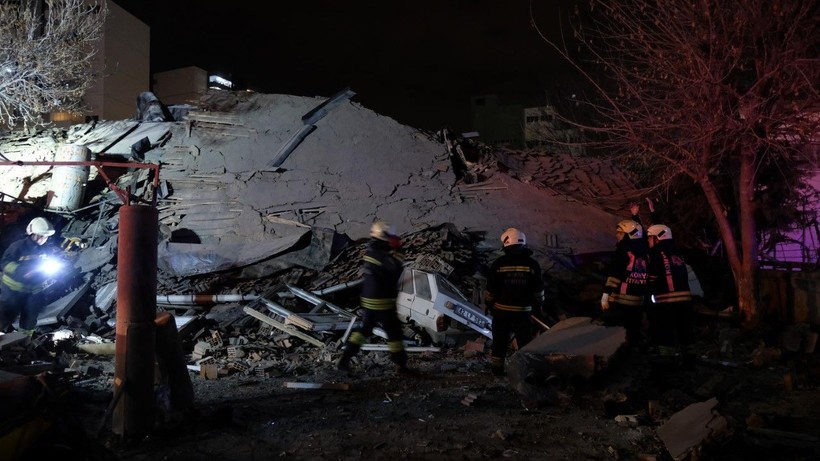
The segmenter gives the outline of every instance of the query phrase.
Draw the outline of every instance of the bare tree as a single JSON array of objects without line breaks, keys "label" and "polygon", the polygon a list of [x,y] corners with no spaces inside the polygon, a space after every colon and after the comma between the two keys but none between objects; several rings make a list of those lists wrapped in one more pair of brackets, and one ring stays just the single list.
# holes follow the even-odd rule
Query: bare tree
[{"label": "bare tree", "polygon": [[[590,0],[590,7],[572,29],[577,49],[542,35],[545,41],[580,71],[595,93],[582,101],[595,117],[587,120],[570,120],[614,155],[621,155],[634,167],[649,167],[659,188],[684,175],[699,186],[713,214],[735,282],[740,313],[746,326],[753,326],[760,319],[756,299],[756,275],[759,266],[755,198],[765,174],[791,175],[792,166],[804,160],[811,145],[819,140],[820,100],[818,93],[820,75],[820,2],[779,0]],[[603,72],[593,75],[587,62],[595,63]]]},{"label": "bare tree", "polygon": [[91,70],[97,43],[102,35],[104,21],[107,10],[105,6],[81,0],[2,0],[0,4],[0,121],[8,126],[38,124],[42,123],[42,115],[55,110],[76,112],[82,109],[82,97],[94,80]]}]

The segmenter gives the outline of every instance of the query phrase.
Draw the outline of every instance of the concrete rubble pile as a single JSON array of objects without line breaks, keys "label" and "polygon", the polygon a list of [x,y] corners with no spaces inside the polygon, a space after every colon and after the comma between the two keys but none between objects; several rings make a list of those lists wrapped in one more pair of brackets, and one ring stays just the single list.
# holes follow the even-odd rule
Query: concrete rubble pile
[{"label": "concrete rubble pile", "polygon": [[[36,345],[61,350],[66,338],[88,352],[111,352],[117,313],[118,210],[125,196],[135,203],[155,204],[159,213],[159,228],[157,308],[173,314],[192,368],[211,379],[229,374],[262,375],[292,372],[294,352],[329,362],[355,323],[358,304],[355,285],[370,223],[376,219],[387,220],[403,233],[405,258],[408,264],[434,261],[440,271],[479,307],[483,293],[481,270],[498,254],[497,235],[509,225],[527,229],[531,247],[548,272],[582,279],[580,286],[601,284],[597,274],[577,276],[574,256],[611,250],[611,227],[620,201],[630,181],[613,166],[572,156],[535,151],[518,152],[490,148],[453,135],[448,129],[429,134],[402,125],[348,101],[353,92],[346,90],[328,99],[217,92],[206,95],[197,106],[170,107],[171,119],[103,121],[27,134],[13,134],[0,139],[9,196],[42,208],[55,223],[73,265],[37,323],[43,334]],[[82,200],[69,207],[53,205],[68,195],[71,184],[54,184],[58,167],[46,165],[64,155],[62,146],[72,146],[72,156],[82,152],[96,167],[70,171],[87,175],[78,194]],[[422,352],[437,347],[423,328],[410,322],[405,330],[408,343]],[[15,226],[6,226],[4,240],[15,238]],[[569,202],[574,213],[564,212]]]},{"label": "concrete rubble pile", "polygon": [[[473,236],[471,244],[461,249],[438,248],[431,242],[424,251],[459,263],[474,259],[475,248],[496,249],[494,236],[510,224],[531,230],[530,245],[547,266],[564,266],[571,255],[609,250],[611,224],[618,218],[591,204],[607,190],[620,189],[629,182],[613,167],[580,174],[584,160],[537,152],[517,153],[495,150],[453,137],[446,129],[431,135],[401,125],[346,100],[353,94],[348,90],[328,99],[216,92],[203,98],[199,106],[173,107],[178,121],[102,121],[26,135],[14,134],[0,140],[4,155],[11,163],[55,161],[60,145],[85,146],[91,161],[159,164],[159,186],[154,190],[154,170],[146,168],[90,168],[81,206],[73,210],[48,209],[64,240],[78,243],[73,254],[75,272],[66,277],[66,293],[44,311],[39,325],[84,324],[91,331],[113,325],[116,308],[116,266],[119,190],[148,203],[155,196],[160,219],[158,295],[257,294],[271,288],[264,283],[272,276],[293,271],[289,278],[317,290],[320,281],[346,282],[356,271],[332,260],[346,247],[365,238],[372,220],[386,219],[408,236],[447,223],[454,231]],[[64,193],[49,182],[51,166],[15,164],[2,167],[10,189],[2,192],[25,201],[47,201]],[[577,202],[572,216],[557,216],[567,201]],[[407,253],[422,253],[418,235],[419,242],[408,241]],[[15,239],[15,226],[7,226],[3,240]],[[577,182],[579,175],[598,178],[581,187]],[[470,276],[479,265],[470,261]]]},{"label": "concrete rubble pile", "polygon": [[[509,383],[527,401],[554,403],[561,397],[547,385],[555,373],[588,378],[615,363],[624,331],[591,323],[582,311],[597,304],[603,279],[600,273],[601,256],[614,248],[613,229],[631,200],[641,195],[629,179],[610,163],[567,154],[490,148],[453,135],[447,130],[429,134],[402,125],[348,101],[353,92],[346,90],[328,99],[218,92],[207,95],[196,106],[170,107],[173,121],[103,121],[34,133],[6,135],[0,138],[5,184],[3,242],[19,238],[28,218],[43,211],[54,221],[72,267],[54,291],[38,322],[38,334],[32,339],[14,333],[0,336],[0,373],[69,372],[75,384],[111,388],[112,364],[98,358],[113,355],[117,309],[119,211],[123,190],[135,201],[157,206],[159,216],[157,310],[174,316],[189,370],[208,380],[236,377],[299,377],[317,364],[332,364],[357,320],[359,267],[371,223],[378,218],[391,222],[402,234],[405,262],[445,275],[476,307],[481,305],[483,270],[498,253],[497,237],[507,226],[522,228],[548,279],[548,299],[558,311],[570,311],[578,317],[562,320],[512,356],[509,365]],[[658,434],[677,460],[696,448],[713,433],[724,432],[725,420],[713,411],[717,401],[708,400],[669,418]],[[107,162],[100,172],[90,169],[80,205],[70,210],[49,208],[49,201],[65,192],[50,182],[53,167],[25,163],[54,161],[62,145],[83,146],[92,161]],[[490,342],[473,331],[456,355],[459,369],[483,369],[482,355]],[[411,353],[446,352],[450,344],[433,343],[418,325],[406,324],[405,339]],[[386,354],[361,354],[356,365],[390,364]],[[616,421],[629,428],[639,422],[623,412]],[[471,407],[479,398],[472,393],[461,403]],[[698,397],[705,400],[716,393],[707,388]],[[128,163],[129,167],[111,167],[108,162]],[[159,170],[132,165],[159,165]]]}]

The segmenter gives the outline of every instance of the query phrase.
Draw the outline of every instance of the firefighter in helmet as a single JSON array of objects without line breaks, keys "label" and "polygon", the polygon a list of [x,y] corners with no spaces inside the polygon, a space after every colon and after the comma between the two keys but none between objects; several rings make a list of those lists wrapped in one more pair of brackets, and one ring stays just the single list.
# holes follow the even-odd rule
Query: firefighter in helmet
[{"label": "firefighter in helmet", "polygon": [[399,280],[403,271],[403,261],[398,251],[401,245],[400,239],[393,228],[383,220],[372,223],[370,234],[371,238],[362,261],[363,281],[361,285],[360,302],[364,312],[361,327],[350,335],[342,355],[336,365],[339,370],[350,372],[350,360],[360,351],[361,347],[371,335],[375,326],[379,323],[387,334],[390,357],[396,366],[396,371],[400,373],[413,373],[407,366],[407,356],[404,346],[404,340],[401,323],[398,318],[396,307]]},{"label": "firefighter in helmet", "polygon": [[654,341],[658,346],[658,353],[662,359],[670,360],[674,357],[680,355],[684,366],[689,366],[694,362],[690,349],[693,340],[694,318],[688,271],[684,258],[675,245],[671,229],[663,224],[654,224],[647,229],[649,249],[648,280],[648,292],[650,296],[649,310],[653,311],[650,317],[650,333]]},{"label": "firefighter in helmet", "polygon": [[540,265],[532,256],[532,251],[526,247],[526,235],[516,228],[507,228],[500,237],[504,254],[495,260],[491,265],[488,273],[485,300],[486,306],[493,316],[492,327],[493,339],[490,366],[493,373],[498,376],[505,375],[505,362],[510,340],[510,335],[514,334],[519,349],[531,341],[533,334],[530,316],[535,312],[540,312],[544,299],[544,287]]},{"label": "firefighter in helmet", "polygon": [[601,305],[605,324],[609,326],[619,325],[625,328],[627,341],[630,346],[637,347],[642,343],[642,331],[646,290],[648,257],[646,240],[644,239],[642,226],[634,220],[621,220],[616,227],[616,248],[606,274],[607,278],[603,290]]},{"label": "firefighter in helmet", "polygon": [[0,291],[0,332],[6,332],[10,330],[14,321],[19,317],[19,330],[31,335],[35,328],[38,316],[44,306],[43,292],[52,282],[62,263],[59,257],[59,248],[49,243],[49,238],[55,234],[55,230],[51,222],[42,217],[34,217],[25,228],[27,236],[12,243],[3,254],[0,263],[2,270],[2,287]]}]

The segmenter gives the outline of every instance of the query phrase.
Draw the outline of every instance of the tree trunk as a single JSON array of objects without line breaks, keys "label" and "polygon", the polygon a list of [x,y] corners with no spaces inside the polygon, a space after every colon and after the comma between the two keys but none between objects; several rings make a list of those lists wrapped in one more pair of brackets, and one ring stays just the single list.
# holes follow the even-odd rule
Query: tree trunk
[{"label": "tree trunk", "polygon": [[741,155],[741,159],[738,195],[740,205],[739,228],[741,236],[741,245],[739,246],[726,212],[722,205],[713,183],[706,177],[702,178],[699,183],[714,214],[732,272],[736,287],[738,302],[738,307],[744,327],[750,328],[756,325],[759,318],[755,293],[757,262],[757,245],[753,195],[754,156]]},{"label": "tree trunk", "polygon": [[716,219],[721,238],[723,242],[728,262],[733,274],[737,291],[739,307],[744,322],[746,324],[748,308],[755,309],[754,297],[751,282],[745,270],[744,260],[738,249],[737,241],[733,233],[731,224],[713,183],[706,176],[698,182]]},{"label": "tree trunk", "polygon": [[740,210],[739,229],[741,236],[741,257],[740,274],[735,275],[739,307],[744,325],[748,328],[754,327],[759,319],[756,295],[756,283],[758,263],[757,238],[755,219],[755,204],[754,199],[756,154],[746,146],[743,146],[740,158],[740,165],[738,191],[738,197]]}]

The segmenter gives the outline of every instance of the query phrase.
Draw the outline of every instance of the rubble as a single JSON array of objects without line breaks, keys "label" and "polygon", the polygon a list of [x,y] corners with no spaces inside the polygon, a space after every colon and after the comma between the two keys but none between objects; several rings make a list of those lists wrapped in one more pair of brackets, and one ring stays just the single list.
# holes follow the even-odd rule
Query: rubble
[{"label": "rubble", "polygon": [[[0,336],[0,381],[13,380],[24,374],[56,373],[83,392],[97,393],[95,410],[86,414],[100,433],[110,421],[114,370],[110,360],[116,342],[118,210],[123,191],[147,203],[156,193],[160,224],[157,311],[172,315],[186,362],[183,367],[201,412],[194,417],[207,436],[191,441],[174,432],[181,416],[164,405],[144,453],[174,459],[174,449],[192,456],[254,459],[276,455],[303,459],[401,457],[418,452],[432,459],[508,456],[530,459],[564,457],[601,459],[629,454],[646,460],[694,452],[705,439],[675,440],[680,425],[676,413],[705,399],[720,399],[726,429],[742,432],[747,409],[734,401],[766,400],[777,390],[796,402],[816,394],[816,375],[811,361],[817,334],[806,327],[783,337],[783,349],[731,329],[703,328],[697,370],[666,375],[641,351],[620,358],[621,330],[600,326],[585,313],[595,309],[602,279],[594,267],[613,246],[612,229],[628,202],[640,194],[614,165],[598,160],[536,150],[517,152],[477,145],[445,131],[425,134],[358,106],[344,90],[337,99],[226,93],[209,95],[180,121],[98,122],[29,135],[9,134],[0,139],[4,155],[11,160],[49,161],[62,143],[84,144],[97,160],[159,164],[156,188],[151,169],[106,167],[112,184],[92,170],[80,209],[50,213],[72,249],[74,266],[38,323],[38,334],[30,339],[9,334]],[[369,224],[376,218],[391,221],[401,230],[407,265],[447,279],[472,305],[481,306],[483,268],[498,254],[497,234],[512,224],[525,230],[545,273],[555,319],[546,320],[538,338],[511,357],[509,380],[497,379],[485,370],[491,336],[469,328],[455,341],[432,341],[416,323],[405,328],[406,348],[423,375],[415,381],[394,377],[378,331],[354,364],[361,376],[339,376],[333,364],[358,318],[357,279]],[[745,431],[759,443],[771,445],[781,435],[795,452],[812,454],[812,430],[787,432],[776,409],[756,408],[756,431]],[[9,197],[38,201],[48,196],[48,167],[2,165],[12,189],[1,191]],[[243,423],[241,441],[224,442],[211,428]],[[720,443],[746,446],[744,439],[731,435]],[[157,390],[162,402],[170,403],[165,382]],[[4,240],[15,234],[11,224],[2,231]],[[141,454],[121,453],[123,459],[138,459]],[[752,388],[748,373],[762,378]],[[720,444],[703,448],[723,454]],[[12,216],[24,221],[29,209]],[[373,433],[386,434],[374,443]]]}]

